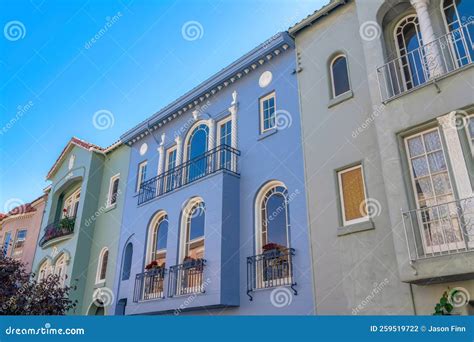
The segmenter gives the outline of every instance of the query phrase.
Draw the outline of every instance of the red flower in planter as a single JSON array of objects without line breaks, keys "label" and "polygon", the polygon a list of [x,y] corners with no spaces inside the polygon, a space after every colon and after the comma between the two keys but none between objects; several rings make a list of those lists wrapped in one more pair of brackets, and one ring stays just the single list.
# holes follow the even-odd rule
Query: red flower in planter
[{"label": "red flower in planter", "polygon": [[158,263],[155,259],[154,261],[150,262],[149,264],[145,266],[145,269],[148,270],[152,269],[159,268]]},{"label": "red flower in planter", "polygon": [[268,243],[261,248],[265,251],[276,250],[280,250],[285,247],[275,243]]}]

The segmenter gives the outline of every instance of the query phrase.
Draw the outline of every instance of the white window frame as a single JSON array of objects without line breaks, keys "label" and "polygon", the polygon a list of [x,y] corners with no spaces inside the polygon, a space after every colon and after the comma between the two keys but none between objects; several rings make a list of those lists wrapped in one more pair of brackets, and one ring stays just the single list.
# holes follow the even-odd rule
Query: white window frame
[{"label": "white window frame", "polygon": [[[221,130],[222,126],[228,123],[228,122],[232,122],[232,116],[230,115],[228,115],[228,116],[220,120],[217,124],[217,142],[218,142],[217,146],[221,146]],[[218,161],[217,159],[218,164],[217,164],[220,168],[221,164],[221,159],[220,161],[222,151],[221,149],[221,153],[218,153]],[[232,140],[233,133],[232,130],[232,123],[231,124],[231,142]],[[231,159],[232,161],[232,157],[231,155]],[[231,145],[227,145],[230,146],[231,148]]]},{"label": "white window frame", "polygon": [[2,246],[1,246],[3,250],[2,251],[6,257],[7,255],[8,257],[8,251],[10,250],[9,245],[6,245],[7,241],[7,235],[9,239],[9,244],[12,238],[12,231],[6,231],[3,237],[3,239]]},{"label": "white window frame", "polygon": [[[177,166],[176,164],[178,152],[177,144],[175,144],[167,149],[165,153],[165,166],[164,170],[165,173],[169,171],[170,170],[169,161],[169,157],[172,152],[175,152],[175,167]],[[172,180],[175,184],[177,182],[175,175],[169,175],[169,174],[163,179],[164,185],[163,183],[163,188],[168,191],[168,179]],[[172,184],[170,186],[172,190],[174,188],[174,184]]]},{"label": "white window frame", "polygon": [[[97,284],[104,283],[106,280],[106,274],[104,278],[99,278],[101,277],[103,260],[105,253],[109,251],[107,247],[103,247],[99,255],[98,264],[96,275],[96,279],[95,283]],[[107,267],[108,269],[109,260],[108,261],[107,263]],[[109,255],[110,256],[109,254],[108,258],[109,259]]]},{"label": "white window frame", "polygon": [[[167,252],[167,248],[162,249],[154,251],[154,242],[157,243],[154,239],[155,235],[155,231],[160,229],[156,226],[163,220],[168,220],[168,216],[165,211],[161,211],[155,214],[149,226],[147,242],[146,261],[146,265],[154,261],[153,256],[159,253],[164,254],[164,258],[166,259]],[[156,238],[158,238],[158,230]]]},{"label": "white window frame", "polygon": [[[12,258],[19,259],[22,257],[25,243],[26,243],[26,239],[28,231],[26,228],[24,228],[16,231],[15,239],[12,250],[11,254]],[[20,232],[25,232],[25,236],[23,240],[23,245],[19,254],[20,255],[15,255],[16,244],[18,243],[18,236]]]},{"label": "white window frame", "polygon": [[[113,185],[115,181],[115,180],[119,179],[119,186],[120,184],[120,173],[118,173],[110,178],[109,185],[109,187],[107,199],[107,208],[114,207],[116,206],[117,202],[117,197],[115,203],[112,204],[112,199],[113,193],[112,195],[113,189]],[[118,188],[117,191],[117,195],[119,191],[119,189]]]},{"label": "white window frame", "polygon": [[49,259],[45,260],[40,264],[40,265],[38,269],[38,275],[37,282],[40,282],[45,279],[51,274],[52,268],[51,264]]},{"label": "white window frame", "polygon": [[67,255],[63,253],[63,254],[59,256],[56,260],[54,265],[54,269],[53,274],[58,276],[58,272],[61,271],[61,273],[59,281],[59,285],[62,287],[64,286],[66,278],[68,260]]},{"label": "white window frame", "polygon": [[[259,106],[260,126],[260,130],[261,134],[265,133],[265,132],[274,130],[277,126],[276,119],[277,106],[276,99],[276,93],[277,92],[273,91],[259,98]],[[271,127],[265,129],[264,124],[264,109],[263,102],[268,100],[272,98],[273,96],[274,100],[274,105],[275,125]]]},{"label": "white window frame", "polygon": [[[332,98],[334,99],[344,95],[347,93],[351,92],[351,85],[349,75],[349,71],[348,60],[347,56],[343,53],[341,53],[334,56],[331,61],[329,67],[331,81],[332,93]],[[344,58],[346,62],[346,72],[349,86],[348,90],[340,94],[336,95],[335,88],[335,82],[333,68],[334,63],[339,57],[344,57]]]},{"label": "white window frame", "polygon": [[137,194],[140,190],[140,189],[142,182],[142,177],[143,169],[146,165],[147,167],[148,161],[146,160],[138,164],[138,170],[136,184],[136,190]]},{"label": "white window frame", "polygon": [[67,212],[67,217],[72,218],[70,217],[74,217],[73,215],[75,210],[74,209],[77,203],[77,205],[79,205],[81,188],[79,187],[78,189],[74,191],[71,195],[68,196],[64,202],[62,216],[62,218],[66,217],[66,214],[64,213],[64,209],[70,208]]},{"label": "white window frame", "polygon": [[370,220],[370,216],[366,209],[366,215],[359,218],[350,220],[346,220],[345,213],[345,205],[343,193],[343,189],[342,176],[343,174],[356,169],[360,169],[364,194],[364,202],[367,206],[367,192],[366,188],[364,172],[362,163],[357,165],[339,170],[337,172],[340,201],[341,209],[341,215],[343,223],[343,226],[347,226],[359,223],[366,222]]},{"label": "white window frame", "polygon": [[[190,210],[197,204],[201,203],[205,209],[205,204],[204,200],[200,197],[195,197],[188,201],[188,202],[184,207],[182,211],[180,228],[179,255],[179,263],[182,263],[188,252],[188,246],[192,243],[199,242],[201,239],[204,240],[204,256],[206,252],[206,246],[205,242],[206,238],[206,217],[204,223],[204,233],[203,237],[196,238],[192,240],[188,240],[190,225],[190,218],[191,213]],[[206,214],[205,210],[203,214]]]}]

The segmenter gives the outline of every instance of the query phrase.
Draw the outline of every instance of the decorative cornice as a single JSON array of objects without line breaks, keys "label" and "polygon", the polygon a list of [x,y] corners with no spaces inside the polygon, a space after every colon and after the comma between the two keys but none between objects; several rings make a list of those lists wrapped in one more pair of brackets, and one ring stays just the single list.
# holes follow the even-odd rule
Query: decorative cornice
[{"label": "decorative cornice", "polygon": [[287,32],[282,32],[277,34],[242,57],[207,80],[147,119],[121,136],[121,141],[129,145],[134,144],[152,132],[160,128],[172,120],[197,107],[206,100],[234,83],[238,80],[282,53],[294,47],[294,42]]}]

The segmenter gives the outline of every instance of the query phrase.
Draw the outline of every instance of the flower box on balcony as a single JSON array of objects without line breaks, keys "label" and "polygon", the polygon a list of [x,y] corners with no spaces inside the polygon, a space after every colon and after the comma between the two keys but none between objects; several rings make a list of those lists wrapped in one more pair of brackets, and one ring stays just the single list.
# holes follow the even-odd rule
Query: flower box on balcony
[{"label": "flower box on balcony", "polygon": [[191,257],[185,257],[183,261],[183,268],[186,269],[190,269],[194,268],[198,269],[202,269],[203,263],[203,259],[199,258],[196,259]]},{"label": "flower box on balcony", "polygon": [[159,266],[158,261],[154,260],[147,265],[145,267],[146,270],[161,270],[165,268],[165,263],[164,263],[160,265]]},{"label": "flower box on balcony", "polygon": [[284,253],[286,247],[280,245],[275,243],[268,243],[262,247],[263,251],[263,255],[265,259],[273,259],[281,257]]}]

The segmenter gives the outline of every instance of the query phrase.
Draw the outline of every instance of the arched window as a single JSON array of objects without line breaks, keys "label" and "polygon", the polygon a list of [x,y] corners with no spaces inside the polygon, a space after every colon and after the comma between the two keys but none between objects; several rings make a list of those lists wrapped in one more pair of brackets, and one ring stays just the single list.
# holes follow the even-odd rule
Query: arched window
[{"label": "arched window", "polygon": [[394,36],[400,61],[401,75],[404,84],[407,90],[424,83],[428,77],[426,68],[423,67],[426,63],[424,59],[423,53],[420,48],[423,44],[421,34],[419,28],[418,18],[414,13],[403,18],[395,27]]},{"label": "arched window", "polygon": [[130,241],[126,246],[125,249],[123,261],[122,276],[121,280],[128,280],[130,277],[131,268],[133,253],[133,245]]},{"label": "arched window", "polygon": [[147,263],[151,262],[156,261],[158,266],[161,266],[165,264],[166,258],[167,239],[168,231],[168,217],[165,212],[160,212],[155,215],[150,224],[149,234],[148,238],[148,242]]},{"label": "arched window", "polygon": [[333,58],[330,64],[331,79],[332,85],[332,94],[333,98],[334,98],[347,92],[350,90],[350,85],[348,73],[347,59],[345,55],[341,54]]},{"label": "arched window", "polygon": [[39,282],[47,278],[49,275],[51,271],[51,266],[49,260],[46,260],[42,262],[39,268],[38,275],[38,282]]},{"label": "arched window", "polygon": [[182,261],[186,258],[199,259],[203,259],[205,247],[204,241],[205,225],[205,203],[200,199],[196,198],[191,200],[186,206],[183,211],[182,219],[183,219],[182,231],[181,256]]},{"label": "arched window", "polygon": [[458,67],[463,66],[471,62],[474,58],[474,48],[472,44],[472,37],[474,37],[474,25],[473,21],[474,15],[474,1],[470,0],[445,0],[441,2],[442,6],[442,10],[447,30],[447,32],[451,33],[450,38],[451,49],[452,49],[456,58],[456,63]]},{"label": "arched window", "polygon": [[107,270],[108,258],[109,253],[107,248],[105,247],[104,247],[101,252],[99,256],[98,266],[96,278],[96,283],[99,283],[106,280],[106,274]]},{"label": "arched window", "polygon": [[206,173],[207,163],[207,159],[204,154],[208,151],[208,142],[209,128],[206,124],[202,123],[197,126],[192,130],[187,138],[186,150],[185,158],[190,162],[189,167],[187,173],[187,177],[189,182],[197,179],[203,177]]},{"label": "arched window", "polygon": [[262,253],[267,245],[276,245],[285,248],[289,248],[289,224],[288,197],[287,190],[283,183],[277,181],[273,181],[264,186],[260,191],[257,197],[256,208],[256,216],[257,222],[256,240],[257,254]]},{"label": "arched window", "polygon": [[59,284],[61,287],[64,286],[66,278],[67,270],[67,257],[65,253],[64,253],[60,256],[59,256],[55,263],[54,270],[54,275],[60,276],[59,277]]}]

